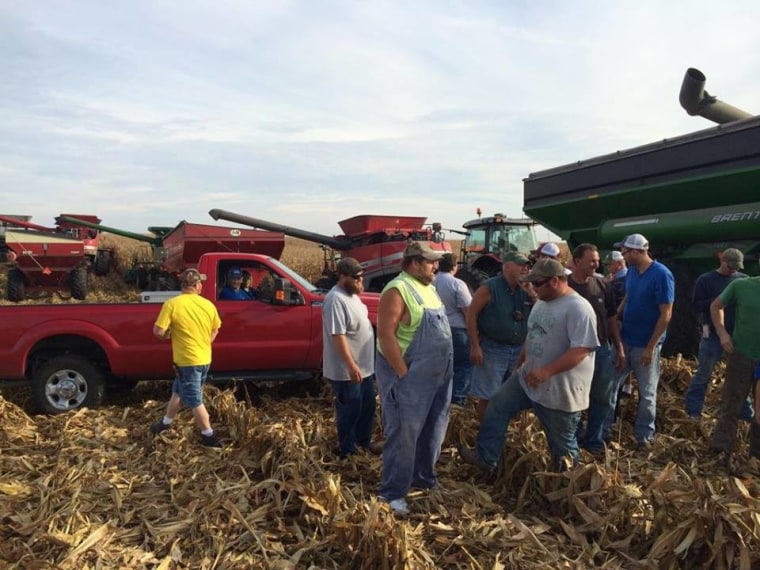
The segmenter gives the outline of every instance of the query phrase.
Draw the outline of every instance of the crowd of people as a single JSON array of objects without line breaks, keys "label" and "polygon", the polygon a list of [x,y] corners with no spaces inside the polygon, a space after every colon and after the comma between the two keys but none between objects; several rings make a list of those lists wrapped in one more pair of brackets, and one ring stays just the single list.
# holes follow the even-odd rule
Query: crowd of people
[{"label": "crowd of people", "polygon": [[[582,447],[594,457],[603,457],[613,428],[618,397],[625,383],[634,377],[638,391],[638,407],[633,431],[637,450],[646,453],[655,439],[661,347],[673,312],[675,281],[669,269],[650,255],[648,240],[641,233],[627,236],[602,260],[596,244],[579,244],[564,265],[558,245],[550,242],[529,253],[509,252],[503,259],[502,273],[483,282],[474,292],[456,277],[457,264],[452,255],[431,248],[426,242],[410,242],[403,254],[402,271],[382,290],[378,308],[376,336],[360,294],[363,290],[363,268],[357,260],[345,257],[337,265],[338,282],[325,297],[323,308],[323,372],[333,391],[340,459],[361,451],[382,455],[383,469],[378,495],[399,516],[410,512],[405,497],[411,488],[437,489],[436,469],[452,406],[474,405],[479,424],[475,447],[459,447],[461,460],[489,471],[497,466],[512,419],[522,410],[532,410],[544,431],[555,470],[561,471],[579,462]],[[760,326],[754,316],[760,311],[760,278],[748,278],[743,272],[743,253],[730,247],[719,255],[719,267],[699,277],[694,290],[693,307],[703,327],[697,367],[683,402],[688,416],[699,422],[714,365],[725,353],[727,364],[720,415],[710,447],[729,468],[740,419],[750,421],[750,456],[760,463],[760,424],[752,411],[760,402],[760,390],[755,390],[760,372]],[[164,418],[150,429],[155,435],[169,428],[181,404],[192,408],[203,445],[219,447],[199,393],[210,361],[211,344],[221,324],[212,304],[197,296],[200,278],[190,272],[183,276],[183,295],[165,303],[154,329],[157,338],[171,338],[177,372],[173,393]],[[242,295],[243,272],[234,267],[228,276],[229,295]],[[373,442],[377,394],[381,403],[384,443]]]}]

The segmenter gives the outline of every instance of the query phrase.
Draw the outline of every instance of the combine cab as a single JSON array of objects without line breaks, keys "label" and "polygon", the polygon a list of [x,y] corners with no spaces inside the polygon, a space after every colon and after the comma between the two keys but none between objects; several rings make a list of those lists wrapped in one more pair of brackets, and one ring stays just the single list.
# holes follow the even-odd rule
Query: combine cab
[{"label": "combine cab", "polygon": [[208,213],[216,220],[221,219],[267,230],[281,232],[287,235],[318,243],[324,246],[325,255],[324,276],[316,285],[321,288],[328,289],[337,282],[334,265],[336,258],[344,255],[356,258],[364,269],[364,282],[366,291],[381,291],[386,284],[401,271],[401,264],[404,250],[409,241],[429,241],[432,248],[447,252],[451,251],[450,245],[445,242],[440,224],[424,225],[427,218],[377,215],[360,215],[338,222],[345,235],[331,237],[214,208]]},{"label": "combine cab", "polygon": [[[498,213],[491,217],[479,217],[464,223],[465,232],[457,232],[466,235],[463,241],[457,277],[463,280],[474,291],[485,280],[501,273],[503,256],[510,251],[518,251],[527,254],[538,247],[534,228],[535,222],[528,218],[510,218]],[[480,209],[476,212],[480,215]]]},{"label": "combine cab", "polygon": [[591,242],[606,250],[629,233],[641,233],[649,239],[652,256],[669,266],[676,280],[676,303],[663,354],[694,354],[698,343],[698,325],[690,305],[694,280],[700,274],[718,266],[717,254],[730,246],[744,251],[746,271],[757,272],[760,238],[758,190],[760,186],[760,117],[750,115],[715,99],[704,91],[705,76],[696,69],[689,69],[684,79],[680,100],[686,111],[723,123],[717,127],[531,174],[524,181],[524,212],[565,239],[572,248],[583,242]]}]

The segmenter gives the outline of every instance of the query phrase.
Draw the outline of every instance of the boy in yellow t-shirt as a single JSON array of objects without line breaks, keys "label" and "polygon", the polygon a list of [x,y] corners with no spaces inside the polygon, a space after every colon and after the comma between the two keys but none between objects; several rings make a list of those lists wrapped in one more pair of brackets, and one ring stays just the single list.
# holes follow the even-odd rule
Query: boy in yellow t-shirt
[{"label": "boy in yellow t-shirt", "polygon": [[218,333],[221,323],[216,307],[208,300],[198,294],[202,289],[202,277],[196,269],[187,269],[181,274],[180,282],[182,294],[165,302],[154,325],[153,334],[160,339],[171,339],[174,368],[176,373],[171,396],[164,418],[151,426],[150,431],[155,435],[167,430],[183,404],[191,409],[196,423],[201,431],[201,445],[212,448],[220,448],[221,444],[211,428],[208,414],[202,399],[202,386],[206,378],[210,367],[212,354],[211,345]]}]

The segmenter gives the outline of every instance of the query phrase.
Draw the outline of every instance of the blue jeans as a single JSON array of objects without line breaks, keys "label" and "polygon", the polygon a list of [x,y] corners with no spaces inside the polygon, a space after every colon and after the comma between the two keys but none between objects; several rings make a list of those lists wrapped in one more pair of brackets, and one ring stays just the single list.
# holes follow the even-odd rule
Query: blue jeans
[{"label": "blue jeans", "polygon": [[464,404],[469,393],[473,366],[470,359],[470,344],[466,329],[457,327],[451,327],[454,354],[452,403],[460,404]]},{"label": "blue jeans", "polygon": [[331,381],[335,399],[336,419],[339,444],[339,454],[341,458],[356,452],[357,443],[360,447],[369,447],[374,424],[376,404],[374,382],[374,376],[370,375],[359,384],[348,381]]},{"label": "blue jeans", "polygon": [[477,436],[477,450],[480,460],[487,465],[495,467],[502,452],[509,425],[513,417],[523,410],[532,408],[539,420],[545,433],[552,456],[552,462],[555,469],[561,471],[564,466],[563,458],[569,455],[575,465],[579,461],[579,452],[576,434],[581,412],[566,412],[547,408],[531,400],[519,382],[520,370],[513,372],[509,377],[491,397]]},{"label": "blue jeans", "polygon": [[598,451],[604,448],[603,440],[605,428],[611,422],[614,415],[617,395],[617,374],[614,369],[613,352],[609,343],[605,343],[596,350],[594,370],[590,391],[590,402],[588,412],[588,421],[585,434],[584,447],[592,451]]},{"label": "blue jeans", "polygon": [[522,349],[522,345],[510,345],[498,343],[486,338],[481,338],[480,343],[483,354],[483,365],[473,367],[470,394],[474,397],[488,401],[513,371]]},{"label": "blue jeans", "polygon": [[[692,378],[689,386],[685,394],[685,409],[688,416],[699,416],[702,412],[706,393],[710,383],[710,379],[716,364],[723,354],[723,349],[717,335],[712,334],[707,338],[701,338],[698,355],[698,367]],[[747,398],[744,403],[739,417],[744,420],[751,421],[754,417],[754,413],[751,398]]]},{"label": "blue jeans", "polygon": [[[623,369],[619,374],[618,378],[622,381],[628,373],[632,371],[637,381],[639,398],[637,416],[634,428],[634,435],[638,443],[653,440],[655,431],[656,405],[657,391],[660,375],[660,367],[659,363],[661,348],[659,344],[653,351],[652,361],[649,366],[643,366],[640,361],[646,347],[635,347],[625,344],[626,362]],[[617,391],[615,391],[615,403],[617,400]]]},{"label": "blue jeans", "polygon": [[178,394],[183,405],[189,408],[195,408],[203,404],[203,398],[202,387],[207,377],[211,365],[190,366],[174,366],[176,374],[171,391]]}]

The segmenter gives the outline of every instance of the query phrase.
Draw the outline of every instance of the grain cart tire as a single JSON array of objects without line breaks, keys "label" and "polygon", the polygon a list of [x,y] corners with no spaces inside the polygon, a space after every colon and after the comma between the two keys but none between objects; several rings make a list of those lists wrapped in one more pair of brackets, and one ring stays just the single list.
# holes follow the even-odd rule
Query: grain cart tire
[{"label": "grain cart tire", "polygon": [[18,268],[14,268],[9,271],[7,278],[7,297],[9,301],[16,302],[20,302],[25,300],[25,286],[26,280],[22,271]]},{"label": "grain cart tire", "polygon": [[58,414],[78,409],[82,407],[96,408],[101,404],[104,393],[104,374],[99,368],[81,356],[75,355],[59,355],[44,362],[35,370],[32,380],[32,393],[35,406],[41,413],[52,414]]},{"label": "grain cart tire", "polygon": [[675,282],[675,297],[671,319],[667,331],[667,335],[661,353],[663,357],[671,357],[680,353],[685,357],[695,357],[698,351],[699,339],[699,325],[691,305],[695,278],[690,270],[674,262],[664,262],[673,274]]},{"label": "grain cart tire", "polygon": [[82,267],[76,267],[69,275],[69,285],[72,297],[79,300],[83,300],[86,298],[88,291],[88,276],[86,268]]},{"label": "grain cart tire", "polygon": [[105,276],[109,273],[112,262],[112,255],[110,251],[104,250],[99,250],[96,255],[94,262],[94,272],[96,276]]}]

